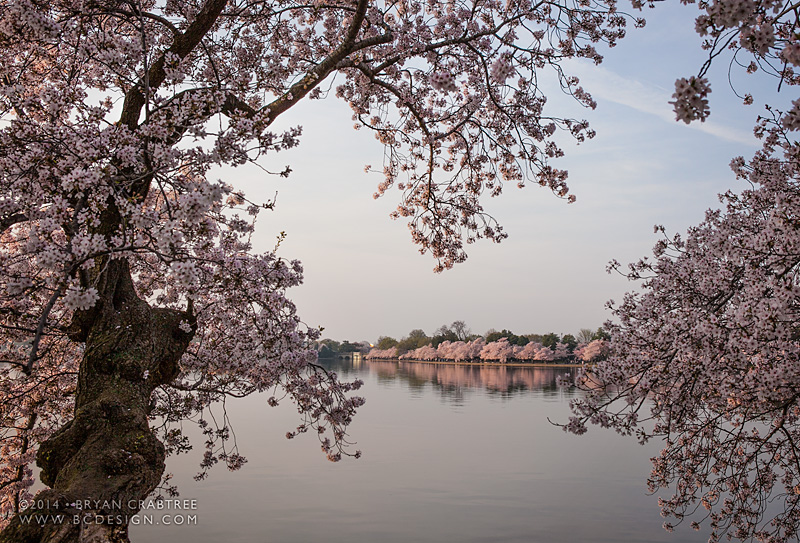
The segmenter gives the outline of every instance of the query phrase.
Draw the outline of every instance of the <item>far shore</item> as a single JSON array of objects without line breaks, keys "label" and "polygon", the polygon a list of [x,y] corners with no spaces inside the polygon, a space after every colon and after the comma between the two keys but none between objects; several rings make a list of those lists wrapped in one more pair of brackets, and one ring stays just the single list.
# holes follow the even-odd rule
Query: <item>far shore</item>
[{"label": "far shore", "polygon": [[485,366],[498,367],[539,367],[543,368],[550,367],[582,367],[588,364],[583,363],[555,363],[533,362],[507,362],[507,363],[492,361],[462,361],[464,362],[448,361],[416,360],[409,359],[387,358],[372,358],[363,360],[367,362],[373,361],[407,362],[425,364],[452,365]]}]

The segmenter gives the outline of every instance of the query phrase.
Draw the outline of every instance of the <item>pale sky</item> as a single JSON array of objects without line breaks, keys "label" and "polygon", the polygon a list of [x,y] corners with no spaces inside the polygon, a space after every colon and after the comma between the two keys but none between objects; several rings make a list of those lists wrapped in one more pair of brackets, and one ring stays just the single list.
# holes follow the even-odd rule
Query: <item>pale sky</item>
[{"label": "pale sky", "polygon": [[[383,176],[363,172],[366,164],[381,168],[383,148],[367,131],[353,131],[349,108],[335,98],[305,103],[283,115],[284,126],[303,125],[300,148],[273,156],[266,166],[277,171],[290,164],[294,171],[288,179],[266,176],[254,168],[234,170],[223,178],[244,187],[250,200],[263,201],[277,193],[277,209],[260,217],[256,239],[259,250],[271,249],[280,230],[288,233],[278,255],[304,262],[305,284],[289,292],[307,326],[324,326],[324,338],[375,341],[381,334],[400,338],[416,327],[430,334],[441,325],[464,319],[475,334],[506,327],[516,333],[577,333],[580,328],[596,328],[611,316],[604,303],[638,286],[604,270],[612,258],[626,264],[649,254],[657,238],[652,225],[663,224],[669,233],[681,232],[702,220],[705,209],[720,207],[716,194],[729,189],[742,190],[727,165],[734,156],[749,158],[758,147],[751,130],[766,101],[773,103],[777,80],[735,72],[732,77],[740,94],[752,92],[756,103],[746,108],[728,86],[727,61],[724,57],[712,68],[711,119],[689,126],[676,122],[669,103],[676,78],[696,74],[704,59],[694,28],[695,7],[658,5],[656,10],[646,10],[647,28],[633,29],[617,48],[605,52],[606,60],[598,67],[578,60],[567,65],[599,104],[595,111],[585,110],[554,91],[548,98],[549,111],[588,119],[598,136],[579,146],[565,145],[566,156],[552,165],[570,170],[569,185],[578,202],[570,205],[533,184],[521,190],[509,185],[502,196],[484,202],[484,207],[501,222],[511,237],[499,245],[483,241],[470,247],[468,261],[440,274],[433,273],[434,259],[418,253],[404,221],[387,217],[400,200],[395,190],[376,201],[371,197]],[[776,99],[787,104],[791,94],[784,92]]]}]

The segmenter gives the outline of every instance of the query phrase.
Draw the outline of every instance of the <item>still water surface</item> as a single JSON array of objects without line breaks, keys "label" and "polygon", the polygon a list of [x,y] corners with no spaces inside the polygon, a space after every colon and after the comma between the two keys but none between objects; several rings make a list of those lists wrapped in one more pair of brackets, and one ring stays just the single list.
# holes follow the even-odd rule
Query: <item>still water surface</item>
[{"label": "still water surface", "polygon": [[[319,450],[315,436],[308,434],[290,441],[282,436],[297,424],[297,414],[289,404],[270,409],[264,397],[252,397],[229,404],[228,412],[233,424],[240,453],[249,459],[244,468],[233,473],[217,466],[203,482],[192,481],[202,448],[167,461],[184,499],[195,500],[196,510],[165,512],[175,515],[196,515],[196,523],[183,516],[184,526],[131,526],[133,543],[175,542],[368,543],[458,542],[625,543],[639,542],[700,543],[708,538],[684,525],[671,534],[662,530],[656,496],[647,495],[645,483],[651,457],[658,452],[657,443],[643,447],[610,431],[593,428],[583,437],[568,435],[547,420],[564,421],[569,416],[568,403],[573,393],[556,388],[555,377],[571,368],[525,368],[372,361],[359,364],[337,361],[328,365],[345,379],[361,378],[366,383],[361,392],[367,399],[349,430],[364,458],[331,464]],[[146,515],[156,523],[162,522],[164,512]]]}]

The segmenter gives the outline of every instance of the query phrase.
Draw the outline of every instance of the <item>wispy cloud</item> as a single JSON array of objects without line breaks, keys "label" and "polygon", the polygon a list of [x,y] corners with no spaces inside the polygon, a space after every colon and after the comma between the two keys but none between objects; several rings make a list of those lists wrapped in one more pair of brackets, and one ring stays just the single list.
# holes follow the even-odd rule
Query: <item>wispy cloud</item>
[{"label": "wispy cloud", "polygon": [[[675,115],[669,103],[672,92],[634,79],[622,76],[601,66],[597,66],[584,61],[571,61],[566,71],[579,77],[584,88],[590,92],[595,99],[610,101],[659,118],[671,124],[676,124]],[[759,146],[751,132],[717,123],[712,120],[704,122],[693,122],[688,127],[703,132],[724,140],[753,147]]]}]

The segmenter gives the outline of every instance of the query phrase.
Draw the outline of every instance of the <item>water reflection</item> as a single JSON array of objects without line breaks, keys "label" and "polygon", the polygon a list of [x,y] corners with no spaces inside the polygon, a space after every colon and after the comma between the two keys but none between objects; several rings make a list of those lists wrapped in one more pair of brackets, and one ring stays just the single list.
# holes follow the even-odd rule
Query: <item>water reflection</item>
[{"label": "water reflection", "polygon": [[272,543],[328,542],[333,543],[575,543],[700,543],[709,537],[680,526],[675,535],[661,529],[656,496],[648,496],[644,481],[650,470],[649,458],[658,454],[658,442],[641,447],[634,440],[594,429],[581,438],[566,433],[548,421],[566,421],[570,414],[568,403],[572,393],[556,388],[555,376],[575,368],[445,364],[375,361],[356,363],[333,360],[319,362],[345,380],[362,379],[365,384],[359,393],[367,399],[348,431],[364,454],[360,460],[329,464],[310,434],[289,441],[281,437],[298,424],[297,409],[288,401],[275,408],[266,407],[266,394],[229,403],[227,413],[235,428],[238,451],[249,459],[242,471],[213,470],[207,480],[193,482],[203,448],[169,459],[168,468],[184,499],[197,499],[198,524],[193,526],[138,525],[131,528],[134,543],[249,543],[266,540]]},{"label": "water reflection", "polygon": [[473,391],[484,391],[490,394],[505,398],[536,393],[547,398],[561,398],[565,395],[573,395],[574,391],[565,391],[556,386],[556,376],[567,374],[574,376],[577,371],[577,367],[534,366],[513,366],[494,364],[463,364],[373,360],[354,363],[346,360],[324,360],[320,363],[344,377],[349,377],[353,374],[366,372],[376,377],[379,383],[402,382],[412,391],[418,390],[430,385],[443,398],[460,403],[465,395]]}]

